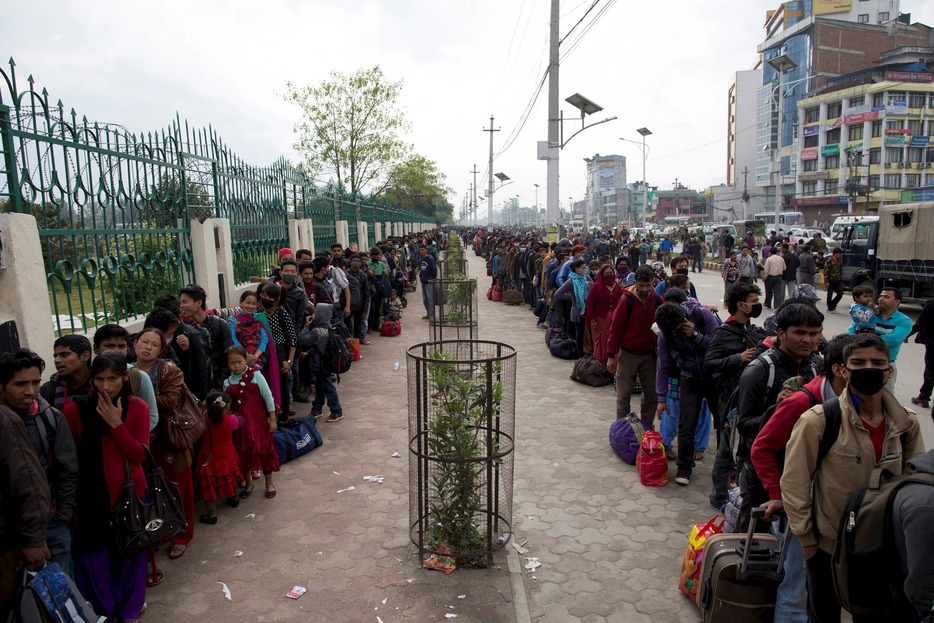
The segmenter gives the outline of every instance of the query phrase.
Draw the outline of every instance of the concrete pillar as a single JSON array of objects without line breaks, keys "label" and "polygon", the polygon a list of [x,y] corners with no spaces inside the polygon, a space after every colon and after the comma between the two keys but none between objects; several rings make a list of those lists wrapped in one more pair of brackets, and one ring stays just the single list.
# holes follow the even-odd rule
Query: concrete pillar
[{"label": "concrete pillar", "polygon": [[0,214],[0,239],[2,243],[0,262],[0,322],[11,320],[16,322],[21,344],[39,354],[46,362],[45,376],[49,377],[54,370],[53,361],[54,324],[46,273],[36,220],[31,214]]},{"label": "concrete pillar", "polygon": [[381,240],[383,236],[383,228],[382,223],[378,222],[374,222],[374,241],[377,242]]},{"label": "concrete pillar", "polygon": [[215,219],[207,219],[201,223],[198,219],[191,219],[190,224],[191,232],[190,236],[195,278],[195,282],[204,287],[207,297],[206,308],[222,307],[220,303],[219,267],[217,261],[218,254],[216,250],[215,233]]},{"label": "concrete pillar", "polygon": [[314,238],[313,220],[309,218],[301,220],[301,230],[303,237],[303,248],[307,248],[312,251],[312,255],[316,252]]},{"label": "concrete pillar", "polygon": [[392,236],[392,222],[384,222],[383,225],[383,239],[387,238]]},{"label": "concrete pillar", "polygon": [[305,248],[302,244],[302,219],[288,219],[288,233],[289,245],[294,251],[300,248]]},{"label": "concrete pillar", "polygon": [[347,221],[343,220],[336,221],[336,236],[337,240],[344,248],[350,245],[349,235],[349,226]]},{"label": "concrete pillar", "polygon": [[362,250],[368,248],[368,224],[364,221],[358,221],[357,224],[358,239],[357,243],[359,248]]},{"label": "concrete pillar", "polygon": [[213,219],[216,239],[216,254],[215,265],[222,276],[220,280],[224,285],[219,297],[218,307],[235,307],[239,305],[239,299],[237,293],[237,284],[235,278],[233,263],[232,240],[229,219]]}]

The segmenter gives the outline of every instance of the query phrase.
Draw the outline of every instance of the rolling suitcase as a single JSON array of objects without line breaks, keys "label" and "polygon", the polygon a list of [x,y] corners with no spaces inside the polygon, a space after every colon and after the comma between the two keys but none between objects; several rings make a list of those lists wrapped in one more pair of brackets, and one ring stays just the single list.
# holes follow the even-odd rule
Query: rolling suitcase
[{"label": "rolling suitcase", "polygon": [[[752,533],[757,521],[750,521],[748,534],[720,534],[710,537],[705,544],[697,601],[704,623],[721,623],[767,622],[773,620],[774,616],[777,589],[783,578],[784,551],[780,548],[778,540],[772,534]],[[762,518],[764,508],[756,508],[752,510],[752,519]],[[786,522],[785,536],[787,541],[789,530]]]}]

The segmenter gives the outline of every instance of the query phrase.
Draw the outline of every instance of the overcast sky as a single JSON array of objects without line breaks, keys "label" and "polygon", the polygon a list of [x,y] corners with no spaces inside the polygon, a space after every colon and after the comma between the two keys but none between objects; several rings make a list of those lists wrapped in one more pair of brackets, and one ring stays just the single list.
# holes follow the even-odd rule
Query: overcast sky
[{"label": "overcast sky", "polygon": [[[437,162],[455,191],[450,200],[459,208],[476,162],[481,184],[486,180],[490,114],[495,116],[494,148],[498,153],[516,129],[547,64],[549,0],[293,0],[206,2],[163,0],[157,2],[4,0],[0,8],[0,54],[14,57],[21,81],[29,74],[56,99],[92,120],[120,123],[135,132],[164,128],[177,112],[195,126],[211,124],[237,154],[250,163],[264,166],[283,154],[295,159],[293,127],[299,111],[281,100],[285,82],[316,83],[334,69],[345,72],[380,64],[388,78],[404,80],[402,103],[413,124],[410,141],[417,152]],[[615,115],[619,119],[581,133],[561,153],[561,203],[584,197],[584,156],[615,154],[627,156],[628,182],[642,179],[641,147],[617,139],[641,140],[635,128],[650,128],[647,180],[666,189],[676,180],[697,189],[725,182],[726,95],[732,72],[753,66],[766,12],[778,0],[601,0],[562,47],[560,99],[578,92],[605,108],[594,119]],[[534,205],[536,183],[540,185],[539,206],[545,206],[546,162],[536,160],[536,142],[547,137],[547,83],[520,133],[493,166],[517,181],[498,192],[494,203],[519,194],[522,205]],[[593,0],[562,0],[561,36],[583,16]],[[912,19],[934,26],[934,1],[902,0],[901,11],[912,13]],[[603,9],[607,9],[585,34],[584,27]],[[577,111],[562,102],[566,116]]]}]

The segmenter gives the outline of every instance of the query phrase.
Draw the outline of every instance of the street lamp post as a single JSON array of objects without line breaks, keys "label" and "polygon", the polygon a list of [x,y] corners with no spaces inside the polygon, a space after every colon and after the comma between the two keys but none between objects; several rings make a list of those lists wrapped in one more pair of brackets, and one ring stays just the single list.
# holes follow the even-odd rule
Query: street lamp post
[{"label": "street lamp post", "polygon": [[653,134],[648,128],[644,127],[636,130],[642,137],[642,143],[629,139],[620,137],[619,140],[630,142],[642,148],[642,165],[643,177],[642,181],[643,193],[643,212],[648,213],[648,188],[646,178],[646,168],[647,152],[646,137]]},{"label": "street lamp post", "polygon": [[775,209],[775,232],[779,230],[781,208],[782,202],[782,177],[780,153],[782,138],[782,127],[783,87],[785,74],[799,65],[786,54],[782,54],[767,61],[770,66],[777,71],[779,75],[777,115],[777,133],[775,149],[773,153],[773,158],[776,170]]},{"label": "street lamp post", "polygon": [[532,185],[535,187],[535,207],[536,221],[537,223],[538,209],[538,192],[539,186],[536,182]]}]

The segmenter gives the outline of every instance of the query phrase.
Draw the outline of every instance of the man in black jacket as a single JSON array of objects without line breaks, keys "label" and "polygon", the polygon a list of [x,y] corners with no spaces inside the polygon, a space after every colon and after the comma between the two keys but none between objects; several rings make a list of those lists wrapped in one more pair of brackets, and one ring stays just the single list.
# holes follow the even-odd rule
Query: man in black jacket
[{"label": "man in black jacket", "polygon": [[739,483],[743,498],[742,514],[744,527],[751,509],[768,501],[768,496],[749,458],[752,444],[764,424],[767,409],[776,404],[783,385],[789,379],[799,376],[799,387],[811,381],[820,373],[821,359],[818,349],[822,336],[823,315],[812,305],[804,303],[786,303],[776,314],[778,330],[774,345],[751,362],[742,373],[739,381],[737,414],[734,424],[739,436],[737,456],[739,472]]},{"label": "man in black jacket", "polygon": [[51,507],[46,542],[53,560],[67,572],[71,565],[71,544],[70,525],[74,516],[78,481],[78,460],[74,439],[62,413],[52,407],[38,394],[45,363],[37,354],[26,349],[11,352],[0,353],[0,404],[14,411],[21,417],[33,449],[36,453],[51,491]]},{"label": "man in black jacket", "polygon": [[790,248],[789,244],[785,243],[781,247],[781,255],[785,262],[786,268],[782,276],[782,280],[786,291],[786,298],[792,298],[797,284],[797,271],[800,265],[798,257]]},{"label": "man in black jacket", "polygon": [[925,346],[923,381],[918,397],[912,397],[911,402],[916,405],[925,408],[930,408],[930,400],[934,386],[934,299],[928,299],[924,305],[922,312],[913,327],[909,336],[916,334],[915,342]]},{"label": "man in black jacket", "polygon": [[187,323],[180,320],[180,304],[178,298],[172,295],[156,298],[153,311],[146,317],[144,327],[154,327],[162,331],[167,342],[170,346],[169,355],[182,371],[186,385],[199,400],[204,400],[209,390],[208,356],[205,350],[203,337],[200,331]]},{"label": "man in black jacket", "polygon": [[350,266],[346,273],[350,298],[350,305],[351,314],[346,319],[351,336],[359,338],[362,344],[368,344],[364,330],[364,323],[371,300],[370,281],[367,272],[363,270],[363,259],[355,253],[350,260]]},{"label": "man in black jacket", "polygon": [[196,284],[190,284],[181,289],[179,299],[182,316],[185,321],[201,331],[206,351],[210,360],[208,368],[209,376],[209,386],[213,389],[221,390],[224,382],[228,375],[228,371],[226,363],[226,351],[232,344],[232,335],[228,324],[216,316],[207,314],[206,309],[207,302],[205,289]]},{"label": "man in black jacket", "polygon": [[766,332],[752,323],[751,319],[761,315],[760,290],[755,284],[737,283],[728,290],[727,305],[730,317],[712,333],[704,361],[704,372],[715,382],[718,399],[717,405],[710,405],[717,417],[715,425],[717,431],[718,449],[712,473],[713,484],[710,499],[710,505],[722,511],[727,500],[730,471],[735,470],[729,445],[723,426],[729,404],[729,398],[737,387],[743,370],[765,348],[759,344],[766,336]]}]

